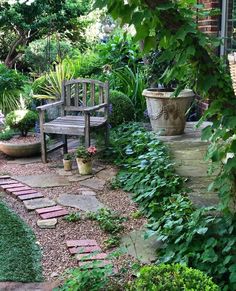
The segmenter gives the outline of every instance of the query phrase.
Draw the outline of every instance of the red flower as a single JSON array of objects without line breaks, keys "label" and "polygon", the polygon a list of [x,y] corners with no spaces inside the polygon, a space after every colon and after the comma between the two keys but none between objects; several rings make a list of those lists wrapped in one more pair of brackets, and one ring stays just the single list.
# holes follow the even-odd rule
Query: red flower
[{"label": "red flower", "polygon": [[94,146],[90,146],[87,150],[89,154],[94,155],[97,151],[96,147]]}]

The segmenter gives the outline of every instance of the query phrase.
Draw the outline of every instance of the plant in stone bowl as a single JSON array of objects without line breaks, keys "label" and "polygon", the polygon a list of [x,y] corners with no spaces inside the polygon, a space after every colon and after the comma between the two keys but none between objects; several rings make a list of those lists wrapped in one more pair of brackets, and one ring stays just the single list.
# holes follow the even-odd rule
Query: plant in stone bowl
[{"label": "plant in stone bowl", "polygon": [[[13,157],[25,157],[35,155],[40,153],[40,138],[34,134],[29,134],[29,131],[34,128],[35,124],[38,120],[38,114],[34,111],[26,109],[20,109],[18,110],[14,110],[7,114],[5,120],[4,129],[1,134],[5,135],[1,139],[0,146],[0,150],[6,154]],[[13,136],[13,132],[15,133]]]},{"label": "plant in stone bowl", "polygon": [[87,175],[92,173],[92,160],[97,151],[96,147],[95,146],[91,146],[87,148],[86,148],[83,146],[79,146],[76,151],[76,161],[78,166],[79,172],[82,175]]},{"label": "plant in stone bowl", "polygon": [[64,169],[65,171],[69,171],[72,170],[72,161],[74,157],[75,156],[71,153],[67,153],[65,154],[64,155],[63,161]]}]

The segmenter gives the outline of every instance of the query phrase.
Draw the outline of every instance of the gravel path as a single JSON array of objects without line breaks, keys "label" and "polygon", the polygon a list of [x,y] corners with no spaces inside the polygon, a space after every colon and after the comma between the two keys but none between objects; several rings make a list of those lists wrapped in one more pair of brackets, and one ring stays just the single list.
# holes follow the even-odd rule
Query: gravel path
[{"label": "gravel path", "polygon": [[[5,194],[1,194],[6,203],[33,229],[37,238],[37,242],[41,246],[43,258],[42,257],[43,273],[46,281],[50,281],[58,278],[66,269],[77,266],[76,260],[72,258],[66,248],[65,240],[70,239],[96,239],[99,244],[103,247],[103,241],[109,237],[103,232],[95,221],[87,220],[82,220],[78,222],[68,222],[60,218],[55,229],[39,229],[36,224],[38,217],[34,212],[27,212],[24,207],[23,204],[10,196]],[[146,222],[144,218],[136,219],[132,219],[132,212],[137,211],[137,207],[130,199],[127,193],[119,190],[111,190],[106,186],[104,191],[97,192],[97,198],[108,207],[113,210],[118,211],[121,215],[129,218],[127,222],[124,222],[124,229],[122,234],[127,234],[131,231],[140,229]],[[58,166],[62,166],[62,158],[59,151],[51,157],[51,161],[47,164],[35,163],[23,165],[8,163],[7,159],[4,155],[0,155],[0,175],[7,174],[11,176],[32,175],[36,174],[55,173]],[[55,199],[59,194],[66,193],[78,193],[79,189],[79,182],[71,182],[69,186],[49,188],[39,189],[47,198]],[[120,259],[120,264],[127,264],[127,255]],[[76,211],[72,208],[67,209],[71,212]]]}]

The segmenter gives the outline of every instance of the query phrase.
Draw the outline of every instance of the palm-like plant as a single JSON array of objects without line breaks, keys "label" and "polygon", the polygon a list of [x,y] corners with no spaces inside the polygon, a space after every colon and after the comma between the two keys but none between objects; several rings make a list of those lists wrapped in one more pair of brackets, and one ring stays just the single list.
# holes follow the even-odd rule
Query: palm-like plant
[{"label": "palm-like plant", "polygon": [[54,70],[51,69],[50,72],[36,79],[33,85],[33,90],[41,91],[40,92],[40,94],[34,94],[33,97],[39,99],[58,99],[61,97],[62,87],[62,81],[65,80],[69,80],[73,78],[75,71],[72,61],[67,58],[61,62],[56,65]]}]

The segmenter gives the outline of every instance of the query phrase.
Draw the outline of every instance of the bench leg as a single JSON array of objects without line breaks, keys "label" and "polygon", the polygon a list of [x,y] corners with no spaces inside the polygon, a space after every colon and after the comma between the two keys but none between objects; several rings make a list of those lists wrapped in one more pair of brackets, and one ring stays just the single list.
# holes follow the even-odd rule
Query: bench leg
[{"label": "bench leg", "polygon": [[107,148],[109,145],[109,136],[110,126],[108,122],[107,122],[105,126],[105,134],[104,132],[105,136],[105,147]]},{"label": "bench leg", "polygon": [[41,135],[41,158],[43,163],[47,163],[47,155],[46,140],[46,134],[42,132]]},{"label": "bench leg", "polygon": [[63,154],[69,153],[68,152],[67,136],[66,135],[62,135],[63,145]]},{"label": "bench leg", "polygon": [[90,114],[86,114],[85,117],[85,146],[87,149],[90,145]]}]

